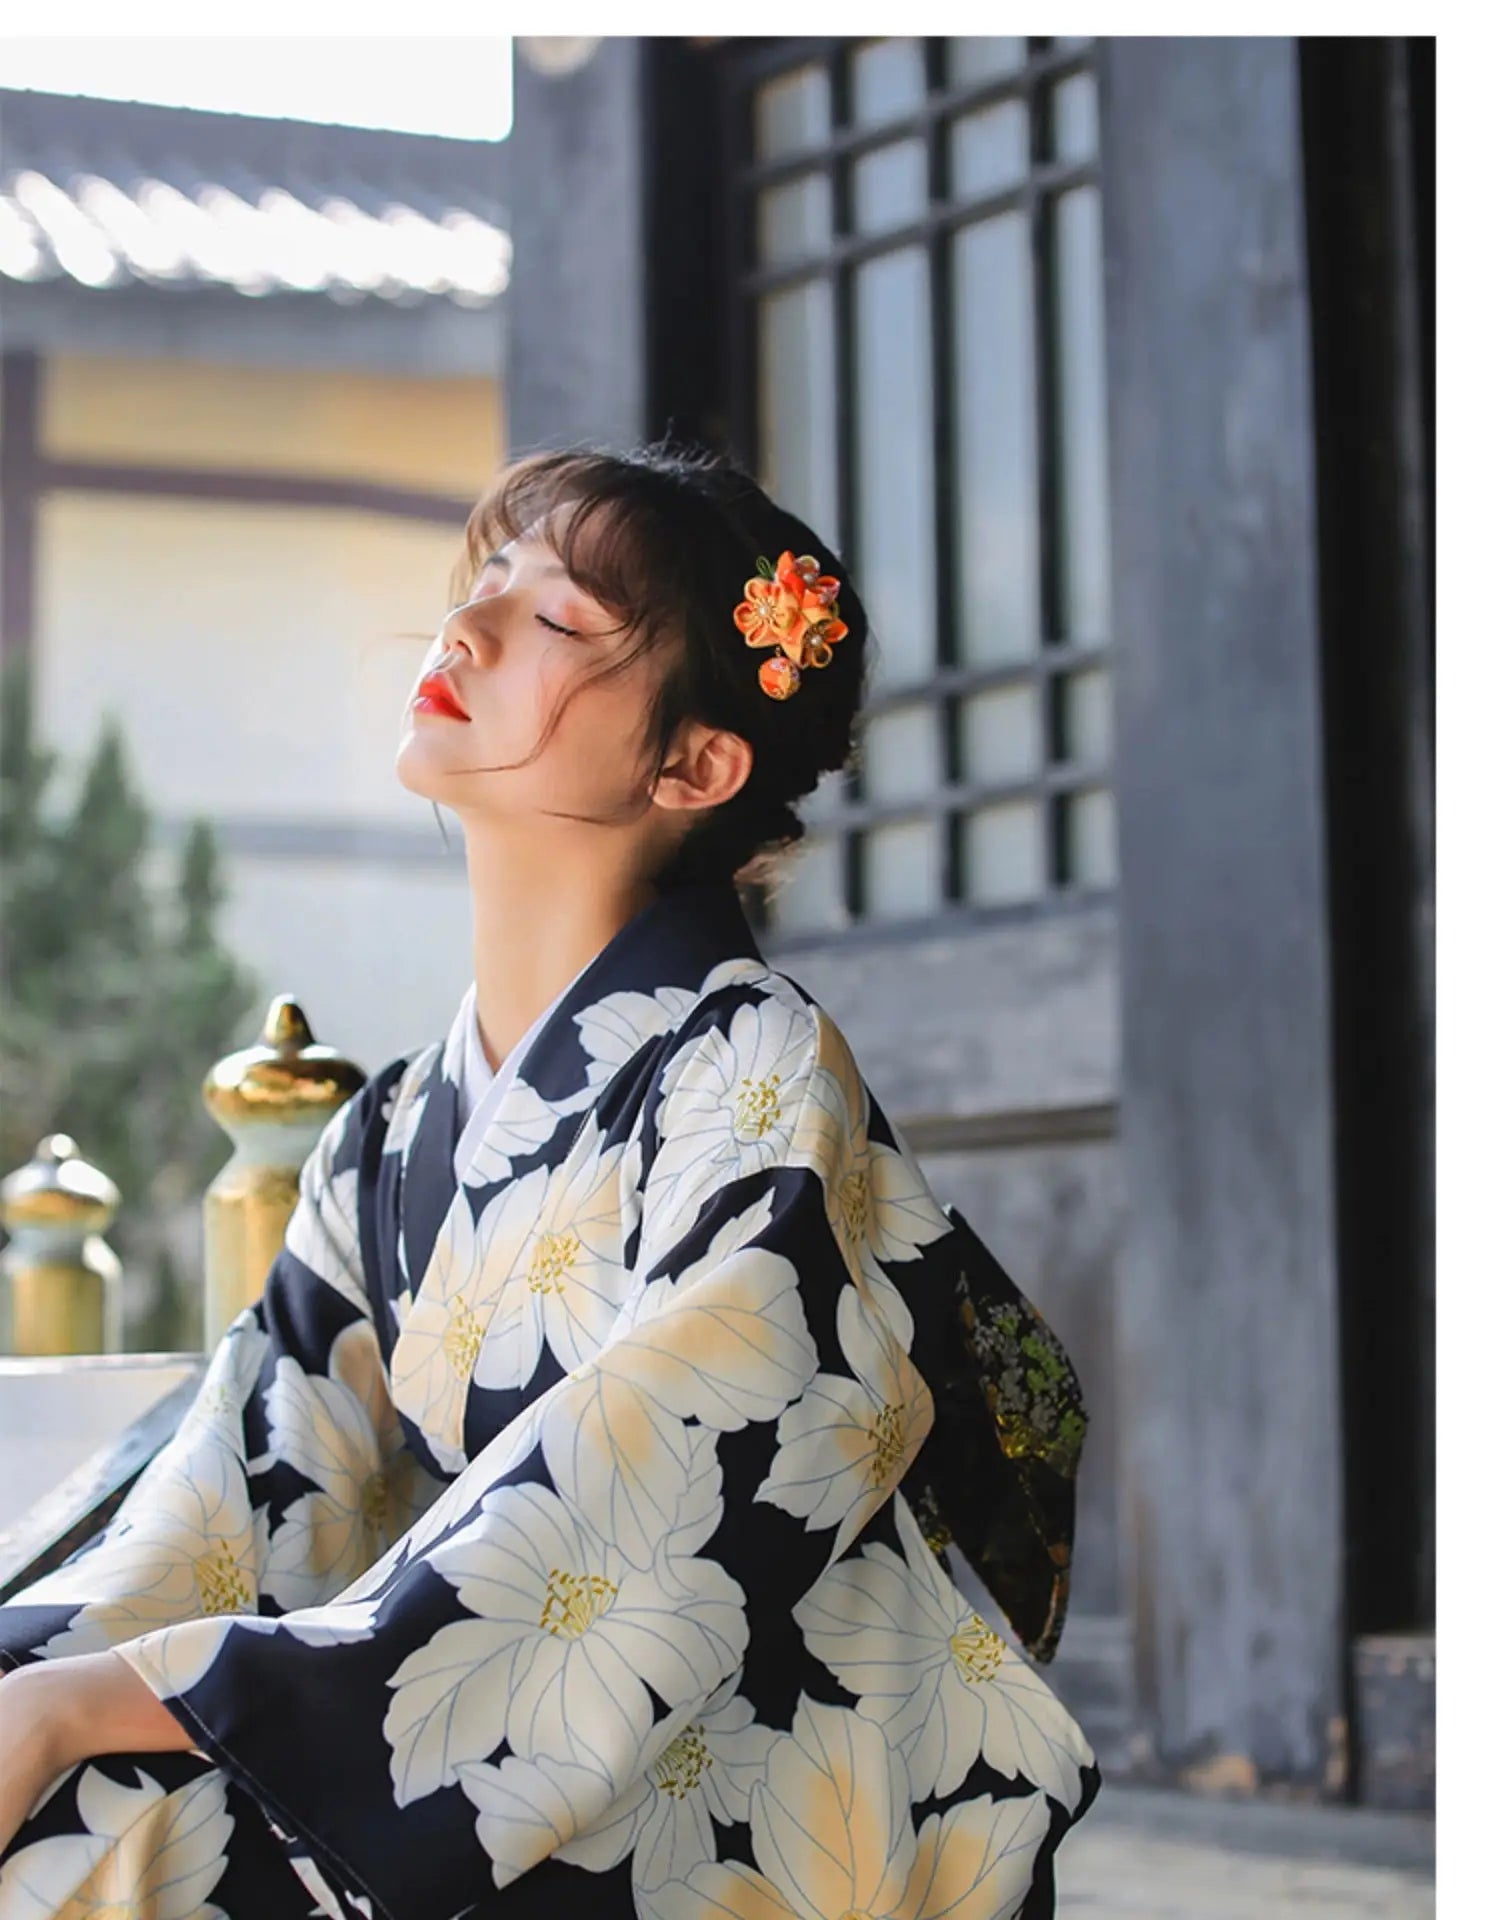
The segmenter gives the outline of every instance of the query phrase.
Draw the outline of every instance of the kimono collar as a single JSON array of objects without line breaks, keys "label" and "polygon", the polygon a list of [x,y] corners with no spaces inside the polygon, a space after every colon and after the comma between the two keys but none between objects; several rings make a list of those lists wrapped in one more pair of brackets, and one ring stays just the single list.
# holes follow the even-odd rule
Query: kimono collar
[{"label": "kimono collar", "polygon": [[[639,996],[656,1004],[645,1015],[661,1031],[679,1021],[723,968],[725,980],[767,967],[732,880],[682,886],[655,897],[619,928],[575,979],[527,1045],[489,1131],[512,1153],[524,1145],[526,1101],[539,1099],[554,1108],[577,1112],[594,1101],[623,1059],[611,1061],[610,1009],[600,1009],[585,1045],[578,1018],[614,995]],[[421,1116],[404,1147],[402,1225],[406,1266],[413,1286],[422,1275],[456,1188],[454,1158],[461,1130],[459,1092],[463,1069],[466,1005],[460,1004],[445,1043],[435,1050],[418,1095]],[[639,1016],[618,1021],[623,1046],[642,1023]]]},{"label": "kimono collar", "polygon": [[[658,994],[663,988],[695,993],[716,964],[744,958],[763,968],[766,964],[732,881],[702,883],[658,895],[623,925],[578,974],[518,1060],[518,1074],[550,1101],[564,1099],[584,1083],[590,1057],[580,1045],[573,1015],[619,991]],[[457,1086],[462,1075],[466,1026],[461,1007],[450,1029],[439,1065],[439,1076]]]}]

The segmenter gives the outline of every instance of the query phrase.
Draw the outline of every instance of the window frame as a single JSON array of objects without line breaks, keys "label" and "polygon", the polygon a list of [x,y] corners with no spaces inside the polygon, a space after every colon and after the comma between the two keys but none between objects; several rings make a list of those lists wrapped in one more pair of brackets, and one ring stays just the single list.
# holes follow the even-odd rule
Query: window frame
[{"label": "window frame", "polygon": [[[727,42],[724,48],[724,126],[728,213],[730,427],[736,449],[760,473],[759,310],[766,296],[823,279],[830,287],[833,310],[838,526],[830,531],[851,572],[859,575],[854,276],[870,260],[917,246],[927,255],[931,334],[935,664],[922,677],[883,681],[862,706],[862,722],[917,704],[935,713],[944,783],[922,799],[876,800],[866,790],[858,755],[837,791],[802,807],[809,835],[838,845],[845,923],[816,930],[777,925],[761,891],[754,902],[757,922],[785,946],[837,942],[971,921],[1027,917],[1114,897],[1115,882],[1085,884],[1069,874],[1067,809],[1073,796],[1111,788],[1112,756],[1065,758],[1067,676],[1110,665],[1110,637],[1063,639],[1058,442],[1061,430],[1052,207],[1070,188],[1100,186],[1099,158],[1051,160],[1053,88],[1075,74],[1098,72],[1093,40],[1057,44],[1031,37],[1021,66],[976,81],[948,81],[945,37],[919,38],[926,92],[919,106],[865,126],[851,124],[851,62],[856,49],[886,35]],[[1022,213],[1030,235],[1035,377],[1036,534],[1039,571],[1038,645],[1028,655],[981,665],[957,659],[956,388],[951,250],[955,233],[1001,213]],[[1002,904],[974,901],[965,891],[963,823],[977,808],[1031,799],[1043,808],[1043,877],[1038,894]],[[1026,777],[985,782],[961,776],[959,732],[963,702],[976,693],[1006,688],[1032,688],[1041,729],[1042,764]],[[864,838],[872,828],[911,821],[937,821],[940,870],[935,907],[904,919],[869,916]],[[1004,188],[960,199],[949,192],[946,132],[955,118],[1012,100],[1027,107],[1030,161],[1025,177]],[[860,157],[903,139],[920,139],[925,151],[930,194],[922,216],[870,233],[853,233],[853,166]],[[758,88],[799,69],[820,64],[829,75],[830,136],[772,160],[754,158],[754,116]],[[828,180],[833,213],[832,244],[770,267],[757,264],[757,198],[766,189],[817,173]]]}]

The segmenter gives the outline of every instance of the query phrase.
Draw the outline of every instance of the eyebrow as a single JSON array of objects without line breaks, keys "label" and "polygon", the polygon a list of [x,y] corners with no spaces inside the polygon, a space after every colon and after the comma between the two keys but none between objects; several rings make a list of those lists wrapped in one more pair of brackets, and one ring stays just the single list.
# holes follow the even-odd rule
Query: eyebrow
[{"label": "eyebrow", "polygon": [[[567,568],[561,562],[553,562],[538,569],[543,576],[560,576],[571,578]],[[484,565],[501,563],[509,567],[513,564],[511,555],[503,550],[498,550],[487,557]]]}]

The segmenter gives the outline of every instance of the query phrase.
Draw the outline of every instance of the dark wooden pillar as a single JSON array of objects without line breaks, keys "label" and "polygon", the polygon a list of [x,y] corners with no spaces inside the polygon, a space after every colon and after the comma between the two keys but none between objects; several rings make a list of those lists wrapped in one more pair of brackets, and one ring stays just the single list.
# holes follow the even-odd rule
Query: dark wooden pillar
[{"label": "dark wooden pillar", "polygon": [[1356,1634],[1434,1625],[1433,782],[1434,778],[1431,405],[1431,188],[1421,181],[1431,162],[1432,42],[1349,37],[1301,42],[1318,427],[1321,584],[1338,1029],[1341,1269],[1352,1278],[1344,1328],[1350,1617]]},{"label": "dark wooden pillar", "polygon": [[663,432],[723,446],[728,420],[728,188],[721,88],[713,45],[674,36],[605,38],[580,67],[561,76],[538,72],[517,46],[513,132],[505,145],[514,260],[508,303],[507,411],[512,454],[582,438],[622,447]]},{"label": "dark wooden pillar", "polygon": [[1119,1294],[1123,1523],[1140,1701],[1164,1771],[1232,1789],[1283,1781],[1313,1794],[1343,1791],[1346,1726],[1331,1000],[1319,667],[1313,428],[1296,44],[1291,38],[1127,38],[1101,43],[1101,80],[1115,593],[1122,1043],[1121,1129],[1127,1215]]},{"label": "dark wooden pillar", "polygon": [[515,56],[514,120],[505,158],[513,256],[507,299],[507,400],[509,456],[583,439],[624,447],[646,431],[646,331],[643,121],[645,39],[624,35],[604,38],[578,68],[560,75],[537,71],[520,46]]}]

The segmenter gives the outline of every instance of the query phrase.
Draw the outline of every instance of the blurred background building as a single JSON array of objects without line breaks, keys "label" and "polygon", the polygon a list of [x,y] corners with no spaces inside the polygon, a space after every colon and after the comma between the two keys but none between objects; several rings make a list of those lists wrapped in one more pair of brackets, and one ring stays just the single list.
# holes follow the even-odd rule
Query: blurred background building
[{"label": "blurred background building", "polygon": [[[496,144],[16,91],[0,91],[0,477],[5,651],[31,655],[37,731],[71,758],[87,751],[106,712],[116,712],[154,814],[157,850],[169,855],[194,813],[212,818],[226,867],[225,940],[275,990],[292,981],[315,1026],[337,1021],[341,1043],[361,1058],[387,1058],[448,1019],[471,971],[462,858],[447,858],[431,810],[398,785],[392,771],[400,715],[417,667],[440,618],[465,516],[504,445],[502,305],[510,254],[498,197]],[[371,957],[401,945],[395,980]]]},{"label": "blurred background building", "polygon": [[48,735],[77,750],[107,704],[123,711],[165,833],[189,810],[212,814],[232,866],[228,939],[367,1066],[443,1029],[470,967],[461,868],[389,770],[399,705],[439,606],[463,508],[497,458],[576,438],[626,445],[668,429],[730,449],[838,548],[872,613],[879,659],[856,766],[814,797],[808,840],[761,911],[765,951],[838,1014],[883,1105],[1066,1340],[1090,1397],[1071,1617],[1053,1675],[1114,1777],[1381,1806],[1430,1806],[1433,1786],[1432,1115],[1432,40],[682,38],[518,39],[513,133],[499,146],[17,95],[0,102],[5,643],[33,653]]}]

